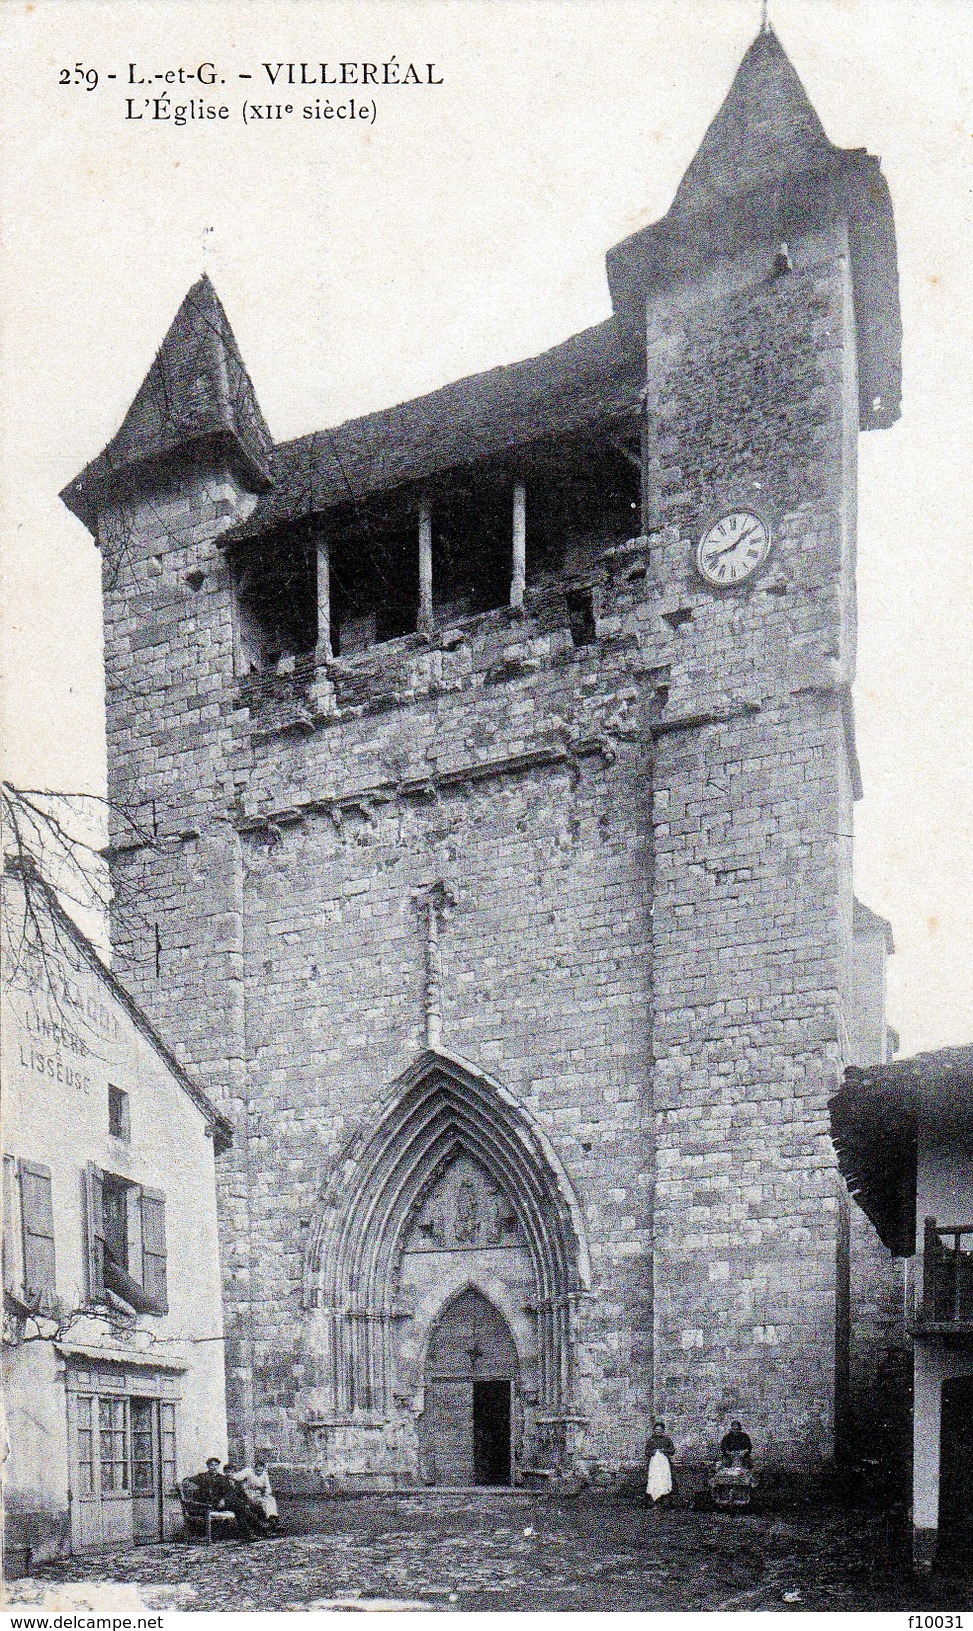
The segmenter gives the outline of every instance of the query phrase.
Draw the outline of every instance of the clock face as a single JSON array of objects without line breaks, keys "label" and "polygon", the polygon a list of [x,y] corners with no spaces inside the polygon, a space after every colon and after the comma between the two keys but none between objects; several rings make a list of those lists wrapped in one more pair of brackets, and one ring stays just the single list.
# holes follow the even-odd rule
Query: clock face
[{"label": "clock face", "polygon": [[741,510],[726,513],[714,521],[701,538],[696,555],[698,570],[707,581],[717,587],[734,587],[746,581],[766,559],[770,550],[770,533],[767,523],[752,512]]}]

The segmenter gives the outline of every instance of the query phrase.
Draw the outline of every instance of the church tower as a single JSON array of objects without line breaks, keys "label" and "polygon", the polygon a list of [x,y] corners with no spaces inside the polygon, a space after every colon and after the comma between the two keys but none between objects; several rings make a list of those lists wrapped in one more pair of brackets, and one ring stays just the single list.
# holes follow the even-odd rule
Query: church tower
[{"label": "church tower", "polygon": [[650,1418],[661,1413],[686,1453],[701,1455],[739,1415],[768,1460],[813,1466],[832,1454],[848,1383],[847,1222],[826,1109],[849,1055],[851,989],[855,492],[857,434],[898,416],[899,330],[892,210],[877,159],[832,147],[773,31],[760,31],[664,218],[609,252],[612,317],[547,353],[290,443],[272,443],[221,305],[205,277],[188,294],[119,434],[62,496],[100,541],[104,558],[110,793],[140,821],[113,834],[115,884],[143,913],[116,926],[118,968],[236,1126],[221,1180],[228,1389],[237,1444],[365,1486],[486,1483],[638,1461]]}]

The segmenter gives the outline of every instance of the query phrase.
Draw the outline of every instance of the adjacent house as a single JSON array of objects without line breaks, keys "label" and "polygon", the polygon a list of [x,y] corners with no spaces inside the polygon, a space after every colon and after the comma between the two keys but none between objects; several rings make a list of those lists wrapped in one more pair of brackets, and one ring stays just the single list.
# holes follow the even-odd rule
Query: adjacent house
[{"label": "adjacent house", "polygon": [[8,1572],[22,1572],[34,1561],[115,1542],[161,1539],[178,1513],[173,1484],[226,1446],[222,1323],[214,1158],[231,1143],[231,1127],[194,1083],[34,869],[15,867],[3,876],[3,1368],[6,1435],[4,1470],[5,1548]]},{"label": "adjacent house", "polygon": [[930,1566],[940,1548],[968,1544],[973,1537],[973,1138],[973,1047],[949,1048],[863,1070],[847,1069],[843,1089],[830,1101],[833,1135],[842,1170],[852,1191],[890,1252],[913,1263],[908,1278],[908,1322],[914,1350],[913,1501],[914,1559],[920,1567]]}]

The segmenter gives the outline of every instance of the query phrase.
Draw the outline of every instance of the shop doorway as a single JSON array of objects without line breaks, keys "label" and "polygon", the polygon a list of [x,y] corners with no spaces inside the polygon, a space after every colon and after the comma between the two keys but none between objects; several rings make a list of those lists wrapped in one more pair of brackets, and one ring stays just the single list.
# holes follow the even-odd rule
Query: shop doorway
[{"label": "shop doorway", "polygon": [[72,1393],[69,1397],[71,1429],[72,1550],[77,1553],[121,1543],[152,1543],[164,1538],[164,1497],[175,1481],[175,1403],[123,1394],[118,1393]]}]

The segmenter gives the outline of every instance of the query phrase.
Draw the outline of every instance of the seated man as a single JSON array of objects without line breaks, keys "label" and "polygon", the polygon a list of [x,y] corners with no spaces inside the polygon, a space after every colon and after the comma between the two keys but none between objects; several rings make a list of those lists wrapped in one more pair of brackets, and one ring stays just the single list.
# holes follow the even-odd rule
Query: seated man
[{"label": "seated man", "polygon": [[264,1532],[264,1523],[262,1511],[250,1502],[236,1479],[220,1471],[220,1460],[214,1456],[207,1459],[206,1471],[196,1477],[196,1487],[200,1498],[211,1510],[228,1510],[233,1512],[241,1539],[251,1542],[258,1533]]},{"label": "seated man", "polygon": [[251,1503],[258,1507],[269,1524],[277,1525],[279,1516],[277,1503],[271,1486],[266,1459],[258,1455],[255,1459],[252,1467],[248,1466],[234,1471],[233,1476],[240,1484]]},{"label": "seated man", "polygon": [[734,1421],[720,1443],[720,1458],[708,1480],[709,1489],[716,1506],[722,1508],[750,1507],[758,1478],[751,1467],[752,1443],[739,1421]]},{"label": "seated man", "polygon": [[721,1442],[721,1456],[727,1465],[751,1466],[752,1442],[748,1434],[743,1431],[740,1421],[734,1420]]}]

